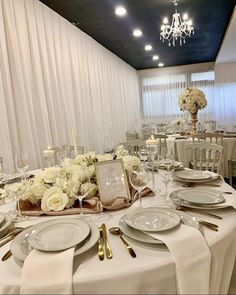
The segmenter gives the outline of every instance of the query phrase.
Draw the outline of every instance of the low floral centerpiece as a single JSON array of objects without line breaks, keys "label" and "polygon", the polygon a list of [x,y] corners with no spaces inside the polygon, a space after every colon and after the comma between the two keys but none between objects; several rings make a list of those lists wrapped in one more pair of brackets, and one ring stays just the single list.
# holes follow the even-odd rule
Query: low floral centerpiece
[{"label": "low floral centerpiece", "polygon": [[[99,155],[94,152],[90,152],[85,154],[79,155],[74,159],[66,159],[63,163],[61,167],[57,167],[47,168],[42,171],[32,179],[28,180],[21,185],[27,186],[20,199],[22,213],[31,211],[29,215],[37,215],[41,214],[56,215],[55,213],[68,210],[66,214],[72,214],[76,213],[75,208],[78,210],[77,199],[72,194],[70,188],[70,182],[73,181],[78,183],[78,188],[86,193],[85,205],[89,212],[94,213],[102,212],[105,209],[112,210],[112,204],[104,204],[99,196],[95,170],[95,163],[101,161],[110,161],[114,158],[112,154]],[[122,159],[123,161],[125,171],[127,172],[133,169],[138,169],[140,162],[138,157],[129,155],[127,151],[122,146],[118,146],[116,153],[116,159]],[[119,209],[123,207],[131,205],[134,199],[130,199],[127,203],[121,202],[117,205],[115,209]],[[2,197],[6,195],[3,189],[2,191]]]},{"label": "low floral centerpiece", "polygon": [[181,111],[185,111],[186,109],[190,113],[192,121],[192,133],[196,134],[196,124],[198,120],[197,119],[197,112],[207,106],[207,101],[205,97],[205,94],[199,89],[195,87],[190,87],[186,89],[180,94],[178,101],[179,106]]}]

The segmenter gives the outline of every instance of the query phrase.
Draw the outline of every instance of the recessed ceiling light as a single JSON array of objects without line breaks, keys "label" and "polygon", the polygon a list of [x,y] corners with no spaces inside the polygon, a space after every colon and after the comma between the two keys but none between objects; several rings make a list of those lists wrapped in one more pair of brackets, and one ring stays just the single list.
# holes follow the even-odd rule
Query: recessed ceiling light
[{"label": "recessed ceiling light", "polygon": [[157,55],[155,55],[151,58],[154,60],[158,60],[159,58],[159,56]]},{"label": "recessed ceiling light", "polygon": [[148,45],[145,45],[145,50],[148,51],[152,50],[152,46],[150,44],[146,44]]},{"label": "recessed ceiling light", "polygon": [[139,29],[135,29],[133,32],[133,36],[138,37],[142,36],[142,31]]},{"label": "recessed ceiling light", "polygon": [[116,7],[115,12],[115,14],[119,16],[123,16],[126,15],[127,11],[125,7],[121,6],[117,6],[119,7]]},{"label": "recessed ceiling light", "polygon": [[159,63],[158,65],[159,67],[163,67],[165,65],[163,63]]}]

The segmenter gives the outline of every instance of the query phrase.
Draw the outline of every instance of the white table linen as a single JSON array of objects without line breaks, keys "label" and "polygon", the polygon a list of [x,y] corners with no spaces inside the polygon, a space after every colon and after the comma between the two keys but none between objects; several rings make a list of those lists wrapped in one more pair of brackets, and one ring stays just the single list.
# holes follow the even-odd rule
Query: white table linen
[{"label": "white table linen", "polygon": [[72,279],[73,271],[73,263],[75,246],[64,251],[54,252],[45,252],[34,249],[26,258],[22,269],[21,294],[73,294],[73,283]]},{"label": "white table linen", "polygon": [[207,244],[205,240],[200,231],[194,228],[182,224],[177,229],[161,232],[145,232],[149,235],[164,242],[167,246],[171,254],[176,266],[176,276],[178,288],[180,294],[208,294],[209,292],[210,269],[211,261],[211,254]]},{"label": "white table linen", "polygon": [[[85,253],[74,258],[73,279],[73,284],[74,294],[142,294],[146,293],[161,294],[176,294],[177,292],[175,265],[170,252],[165,247],[145,245],[128,239],[137,254],[137,258],[133,259],[117,237],[108,233],[108,237],[111,245],[114,257],[110,260],[98,261],[96,246]],[[212,231],[207,228],[203,228],[205,238],[210,248],[212,260],[211,262],[210,285],[209,294],[226,294],[228,289],[236,255],[236,225],[235,210],[229,208],[221,209],[213,212],[223,217],[223,220],[218,220],[199,214],[198,216],[208,221],[213,222],[219,225],[219,232]],[[22,263],[17,262],[11,258],[4,262],[0,261],[0,293],[5,294],[9,294],[20,293],[20,289],[22,272]],[[107,228],[118,225],[120,217],[127,213],[131,208],[108,213],[106,222]],[[31,223],[38,223],[55,217],[41,217],[39,218],[33,218],[21,224],[26,226]],[[235,194],[231,195],[236,198],[236,194],[233,188],[222,182],[222,186],[216,189],[223,191],[227,191],[231,190]],[[144,207],[150,206],[153,202],[154,197],[147,197],[143,199]],[[182,188],[182,184],[174,182],[170,187],[170,191]],[[0,257],[9,249],[9,243],[0,249]],[[163,184],[158,181],[158,186],[163,189]],[[132,206],[134,207],[138,205],[136,201]],[[194,253],[197,259],[199,253]],[[1,212],[5,208],[2,205]]]}]

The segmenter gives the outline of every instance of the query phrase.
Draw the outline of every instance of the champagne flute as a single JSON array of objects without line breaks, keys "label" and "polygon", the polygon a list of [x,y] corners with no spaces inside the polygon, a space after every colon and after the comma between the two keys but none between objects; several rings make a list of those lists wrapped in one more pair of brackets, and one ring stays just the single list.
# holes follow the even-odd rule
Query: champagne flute
[{"label": "champagne flute", "polygon": [[28,158],[27,153],[25,152],[20,152],[15,154],[15,162],[16,168],[19,173],[23,174],[24,178],[26,178],[25,172],[26,172],[29,167]]},{"label": "champagne flute", "polygon": [[137,190],[137,192],[139,199],[139,208],[143,208],[142,202],[141,193],[143,190],[147,185],[149,180],[149,176],[147,168],[147,166],[143,163],[137,170],[133,170],[129,172],[129,179],[130,183],[135,190]]}]

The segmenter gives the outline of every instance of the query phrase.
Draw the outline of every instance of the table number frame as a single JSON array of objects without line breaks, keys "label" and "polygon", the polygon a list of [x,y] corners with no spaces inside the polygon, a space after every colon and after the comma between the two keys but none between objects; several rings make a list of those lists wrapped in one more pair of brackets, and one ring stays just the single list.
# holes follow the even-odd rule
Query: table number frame
[{"label": "table number frame", "polygon": [[128,182],[127,176],[124,168],[123,159],[118,159],[116,160],[103,161],[95,163],[95,168],[97,180],[98,189],[101,201],[104,203],[107,203],[114,198],[120,198],[131,199]]}]

